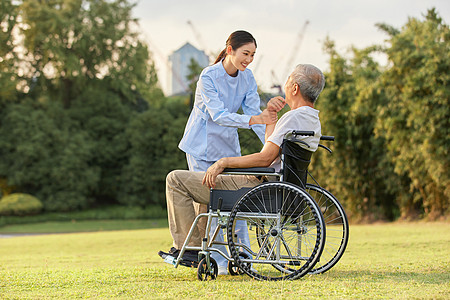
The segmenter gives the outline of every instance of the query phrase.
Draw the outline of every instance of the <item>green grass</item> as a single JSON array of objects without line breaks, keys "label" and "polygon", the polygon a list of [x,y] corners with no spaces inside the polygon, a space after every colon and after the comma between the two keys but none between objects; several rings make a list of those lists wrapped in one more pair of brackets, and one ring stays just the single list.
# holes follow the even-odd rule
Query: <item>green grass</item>
[{"label": "green grass", "polygon": [[167,218],[167,212],[164,207],[156,206],[150,206],[145,208],[137,207],[120,206],[116,205],[117,206],[106,206],[79,211],[61,212],[48,212],[37,215],[23,216],[0,216],[0,231],[3,226],[17,224],[26,224],[48,222],[60,222],[90,220],[136,220],[163,219]]},{"label": "green grass", "polygon": [[201,282],[196,279],[196,270],[182,267],[176,269],[162,261],[157,254],[159,249],[168,250],[171,245],[171,238],[167,228],[44,235],[0,239],[0,299],[9,299],[89,298],[98,299],[118,298],[123,299],[147,298],[156,299],[200,298],[215,299],[286,299],[309,298],[359,299],[450,299],[450,223],[395,223],[375,225],[355,225],[350,227],[350,240],[348,248],[339,264],[325,274],[307,276],[296,281],[278,282],[258,282],[247,276],[221,276],[214,282]]},{"label": "green grass", "polygon": [[0,234],[20,234],[53,233],[89,232],[119,230],[130,230],[152,228],[156,228],[167,227],[167,219],[154,219],[150,220],[78,220],[80,221],[75,220],[63,222],[47,222],[27,224],[17,225],[7,225],[0,228]]}]

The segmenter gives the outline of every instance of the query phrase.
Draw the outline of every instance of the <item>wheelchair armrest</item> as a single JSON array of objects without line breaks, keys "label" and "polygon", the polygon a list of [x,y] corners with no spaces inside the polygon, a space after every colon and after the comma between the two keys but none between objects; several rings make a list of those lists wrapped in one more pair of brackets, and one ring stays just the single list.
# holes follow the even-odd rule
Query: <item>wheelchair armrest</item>
[{"label": "wheelchair armrest", "polygon": [[223,173],[236,174],[248,174],[250,175],[255,174],[265,174],[263,175],[269,174],[273,174],[275,173],[275,169],[274,168],[258,167],[255,167],[251,168],[225,168],[223,172]]}]

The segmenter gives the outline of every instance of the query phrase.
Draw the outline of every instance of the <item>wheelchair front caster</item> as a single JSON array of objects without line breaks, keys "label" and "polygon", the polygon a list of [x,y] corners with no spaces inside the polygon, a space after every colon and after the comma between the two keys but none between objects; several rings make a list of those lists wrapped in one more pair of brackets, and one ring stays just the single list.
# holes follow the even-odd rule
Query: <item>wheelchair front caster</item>
[{"label": "wheelchair front caster", "polygon": [[[244,271],[236,264],[234,260],[228,262],[228,270],[230,274],[230,275],[234,276],[239,275],[243,275],[244,273]],[[244,259],[248,259],[250,258],[248,254],[244,252],[240,252],[238,256]]]},{"label": "wheelchair front caster", "polygon": [[218,272],[218,266],[216,261],[211,257],[209,257],[209,265],[208,267],[207,259],[205,256],[199,263],[197,272],[198,278],[201,281],[215,280],[217,278]]}]

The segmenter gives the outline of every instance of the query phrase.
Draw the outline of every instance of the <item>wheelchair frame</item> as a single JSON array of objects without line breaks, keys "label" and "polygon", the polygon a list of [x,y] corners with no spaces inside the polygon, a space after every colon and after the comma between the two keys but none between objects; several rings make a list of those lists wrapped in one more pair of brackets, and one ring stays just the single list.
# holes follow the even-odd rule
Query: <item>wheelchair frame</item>
[{"label": "wheelchair frame", "polygon": [[[326,272],[338,262],[345,250],[348,240],[348,221],[341,204],[333,195],[318,185],[306,184],[306,177],[302,179],[294,173],[301,186],[284,181],[286,174],[285,154],[281,153],[282,170],[278,173],[272,168],[226,169],[222,174],[239,175],[273,176],[279,180],[264,182],[252,188],[243,188],[235,191],[211,189],[209,211],[198,215],[195,219],[177,258],[166,258],[165,261],[178,267],[186,250],[199,250],[197,273],[199,280],[207,280],[216,279],[218,271],[217,262],[209,255],[213,250],[228,260],[228,268],[231,275],[246,274],[258,280],[290,280],[300,278],[308,273],[314,274]],[[200,219],[207,217],[206,231],[200,247],[187,246]],[[239,220],[246,221],[252,234],[250,246],[240,241],[234,230],[235,224]],[[294,131],[286,135],[285,141],[306,144],[296,139],[298,135],[314,136],[314,131]],[[227,242],[215,241],[218,231],[227,228]],[[331,234],[333,241],[325,241],[327,227],[335,225],[339,229]],[[231,255],[213,247],[216,245],[227,245]],[[218,218],[217,226],[210,237],[211,222],[213,218]],[[334,140],[334,137],[321,136],[321,140]],[[313,192],[317,199],[313,198],[307,191]],[[322,253],[325,257],[325,263],[321,262]],[[318,145],[330,151],[326,146]],[[308,161],[305,170],[299,170],[307,172]]]}]

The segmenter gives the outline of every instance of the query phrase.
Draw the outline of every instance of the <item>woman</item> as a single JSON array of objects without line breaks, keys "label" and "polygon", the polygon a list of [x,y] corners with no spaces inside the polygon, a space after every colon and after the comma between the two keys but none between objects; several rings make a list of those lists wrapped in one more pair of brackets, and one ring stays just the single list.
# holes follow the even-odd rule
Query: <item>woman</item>
[{"label": "woman", "polygon": [[[242,128],[252,129],[264,144],[265,124],[274,124],[277,120],[277,110],[260,110],[260,100],[257,90],[256,82],[251,71],[247,67],[253,60],[256,50],[256,41],[252,35],[245,31],[234,31],[227,40],[225,49],[219,55],[214,64],[205,68],[200,75],[196,88],[194,105],[186,126],[183,138],[179,144],[179,148],[186,153],[189,170],[194,171],[205,171],[216,161],[224,157],[233,157],[241,155],[239,140],[237,129]],[[219,268],[219,275],[227,274],[227,260],[213,251],[212,257],[217,261]],[[243,234],[239,234],[239,238],[248,240],[246,223],[242,221],[240,227]],[[198,209],[198,213],[207,211],[205,206]],[[226,247],[216,247],[227,253]],[[217,240],[223,240],[222,232],[220,233]],[[236,113],[242,107],[243,114]],[[199,227],[200,233],[205,230]]]}]

